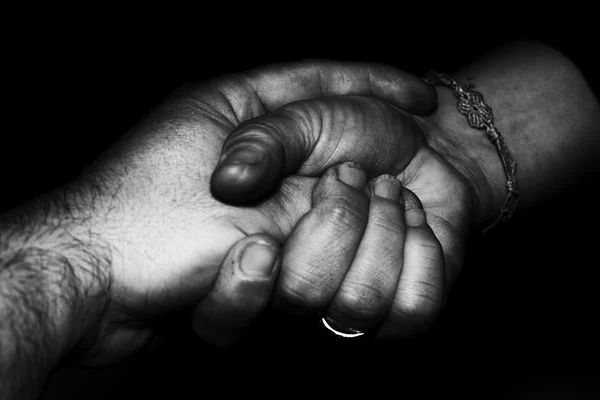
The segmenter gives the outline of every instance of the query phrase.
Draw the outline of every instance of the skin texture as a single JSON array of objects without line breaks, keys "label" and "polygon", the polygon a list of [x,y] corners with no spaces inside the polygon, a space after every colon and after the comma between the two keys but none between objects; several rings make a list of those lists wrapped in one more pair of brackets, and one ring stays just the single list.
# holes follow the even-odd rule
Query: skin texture
[{"label": "skin texture", "polygon": [[[439,106],[431,115],[411,117],[390,104],[367,98],[332,98],[309,103],[245,102],[262,90],[239,91],[229,80],[215,93],[209,86],[200,92],[211,95],[193,97],[194,87],[173,98],[139,126],[72,185],[67,201],[73,221],[51,210],[43,221],[59,221],[52,235],[43,234],[47,248],[55,248],[63,242],[64,226],[69,226],[68,236],[110,251],[111,286],[100,291],[86,273],[78,274],[72,288],[85,288],[86,298],[111,299],[92,324],[69,335],[74,341],[85,336],[85,352],[94,362],[114,361],[115,355],[149,342],[152,331],[148,322],[174,309],[197,306],[193,325],[202,326],[196,319],[215,318],[196,301],[213,287],[221,294],[229,290],[226,282],[219,283],[220,271],[228,271],[222,260],[238,260],[236,243],[254,235],[264,248],[290,236],[294,238],[284,246],[274,300],[278,307],[327,316],[347,328],[378,325],[378,337],[402,337],[421,331],[435,316],[447,290],[460,271],[468,233],[494,219],[503,197],[503,179],[495,150],[480,132],[469,128],[456,110],[455,100],[445,88],[438,88]],[[535,43],[521,42],[502,48],[453,75],[475,75],[477,85],[496,114],[496,122],[521,169],[523,208],[529,207],[568,187],[565,180],[557,179],[558,169],[569,168],[577,177],[586,165],[596,165],[592,153],[597,148],[598,104],[575,67],[561,53]],[[397,229],[396,238],[404,237],[403,266],[400,274],[381,261],[379,270],[361,262],[373,242],[370,227],[377,226],[377,215],[393,215],[401,227],[402,208],[373,196],[374,187],[364,194],[368,181],[382,174],[395,176],[421,200],[429,226],[418,224],[421,211],[406,211],[407,199],[404,195],[404,229]],[[307,260],[299,263],[292,246],[303,230],[312,232],[315,221],[325,224],[318,232],[326,239],[346,226],[338,244],[326,247],[333,262],[319,266],[323,242],[315,241],[300,255]],[[434,251],[413,253],[437,261],[442,245],[444,262],[429,268],[424,280],[421,269],[403,268],[413,260],[410,242],[432,237],[433,232],[438,240],[422,246]],[[273,174],[257,196],[239,197],[265,179],[254,179],[256,174]],[[335,127],[332,121],[343,122],[343,130],[330,129],[328,135],[300,135],[296,132],[322,132],[321,126]],[[267,165],[244,166],[253,152],[264,153]],[[351,174],[337,165],[347,160],[362,165]],[[390,259],[399,257],[398,247],[374,240],[390,251]],[[24,248],[28,241],[13,233],[11,243]],[[69,261],[87,256],[68,246]],[[50,366],[72,342],[47,357]],[[327,281],[315,281],[314,271],[326,272]],[[93,216],[77,211],[92,203]],[[257,129],[249,118],[265,116]],[[95,265],[102,266],[107,257],[95,255]],[[240,113],[235,104],[255,104]],[[24,219],[5,217],[12,227]],[[222,202],[236,196],[235,208]],[[34,217],[42,208],[34,204],[30,209]],[[263,267],[268,271],[271,257],[266,254]],[[390,295],[393,280],[398,282],[394,296]],[[216,128],[218,135],[197,126]],[[220,164],[217,148],[226,153]],[[281,131],[287,132],[285,143],[280,143]],[[203,218],[202,210],[210,210],[210,219]],[[162,188],[160,195],[152,196],[155,187]],[[345,257],[355,247],[354,260]],[[147,176],[148,171],[161,171],[158,175]],[[250,122],[234,131],[241,121]],[[57,327],[70,326],[67,319]],[[258,287],[269,288],[262,279]],[[193,144],[202,137],[202,147]],[[266,303],[257,298],[258,308]],[[567,92],[569,101],[560,101]],[[226,188],[230,184],[244,190]],[[366,153],[353,153],[357,147]],[[195,230],[201,224],[206,231]]]},{"label": "skin texture", "polygon": [[[435,105],[436,91],[419,79],[394,68],[372,65],[307,62],[294,65],[278,65],[181,88],[67,185],[33,200],[2,216],[0,287],[2,369],[3,397],[33,398],[50,370],[67,355],[86,365],[110,365],[156,342],[161,320],[177,311],[192,317],[192,323],[199,335],[220,346],[236,341],[241,333],[267,303],[279,268],[273,265],[281,246],[304,214],[310,210],[312,189],[322,174],[348,159],[360,163],[375,177],[387,171],[400,171],[422,141],[409,118],[398,107],[417,113],[426,113]],[[248,121],[269,113],[269,118],[255,119],[272,133],[294,124],[294,133],[310,146],[301,154],[291,153],[285,174],[307,165],[310,174],[298,171],[271,195],[250,207],[234,207],[215,199],[209,184],[227,134],[253,125]],[[363,197],[363,214],[368,213],[368,202]],[[247,246],[249,258],[240,255]],[[321,185],[322,189],[337,182],[326,182]],[[348,154],[354,146],[362,151]],[[324,197],[342,203],[345,199]]]},{"label": "skin texture", "polygon": [[[559,51],[537,42],[519,41],[498,48],[452,74],[461,83],[469,76],[494,112],[494,124],[502,134],[517,164],[517,178],[520,189],[520,211],[529,208],[569,188],[577,179],[597,170],[598,162],[595,156],[600,144],[597,128],[600,124],[600,109],[597,100],[575,65]],[[414,130],[423,141],[409,163],[401,170],[391,170],[422,202],[429,224],[443,248],[445,287],[429,284],[437,279],[407,282],[405,287],[421,287],[416,291],[399,290],[399,308],[391,307],[387,315],[391,326],[382,325],[377,337],[399,337],[427,326],[439,305],[440,294],[449,289],[459,274],[463,263],[468,239],[473,229],[481,230],[495,220],[506,197],[506,179],[496,149],[483,132],[469,126],[466,118],[456,111],[457,101],[447,87],[435,87],[438,91],[438,108],[428,116],[414,116]],[[361,319],[374,318],[386,298],[373,274],[347,291],[348,284],[337,286],[344,279],[353,280],[354,273],[342,278],[348,269],[319,258],[319,240],[312,245],[307,243],[307,256],[294,255],[294,261],[284,262],[276,290],[276,301],[316,313],[323,312],[334,290],[339,290],[333,302],[335,313],[339,314],[339,303],[346,303],[344,319],[347,325],[367,326]],[[244,150],[273,154],[273,158],[263,162],[284,165],[285,153],[276,149],[287,146],[303,146],[303,143],[287,138],[283,139],[266,131],[259,136],[250,129],[232,134],[224,143],[225,154],[231,145],[241,149],[245,140],[252,142]],[[214,174],[224,181],[230,177],[221,171],[228,171],[228,166],[219,165]],[[277,174],[280,169],[263,166],[261,170]],[[314,252],[314,260],[304,261]],[[393,281],[396,277],[388,275],[387,279]],[[213,186],[218,196],[220,188]],[[373,284],[361,286],[365,281]]]}]

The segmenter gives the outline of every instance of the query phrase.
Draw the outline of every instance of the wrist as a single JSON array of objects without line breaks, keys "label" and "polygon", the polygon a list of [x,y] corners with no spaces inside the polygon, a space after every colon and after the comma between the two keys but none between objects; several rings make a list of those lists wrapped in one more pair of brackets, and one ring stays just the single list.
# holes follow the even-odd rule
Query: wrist
[{"label": "wrist", "polygon": [[476,229],[481,229],[488,226],[497,219],[506,197],[506,178],[497,149],[486,135],[485,131],[473,128],[469,124],[467,118],[458,111],[457,104],[458,100],[453,94],[451,89],[443,86],[435,86],[438,93],[438,106],[432,114],[423,119],[427,127],[427,140],[430,146],[439,153],[460,173],[471,190],[474,207],[474,216],[473,223]]},{"label": "wrist", "polygon": [[[503,46],[463,67],[450,76],[463,85],[469,77],[473,79],[474,89],[482,94],[486,104],[492,109],[494,125],[504,138],[507,147],[517,164],[517,180],[520,188],[519,209],[525,209],[566,191],[582,177],[588,176],[598,162],[597,154],[600,138],[596,133],[599,122],[599,103],[576,65],[557,50],[537,42],[517,41]],[[497,218],[507,197],[507,177],[499,154],[484,132],[470,127],[465,117],[457,109],[457,100],[447,87],[437,86],[439,101],[439,109],[424,119],[429,125],[429,143],[470,180],[477,194],[476,224],[483,229]]]},{"label": "wrist", "polygon": [[69,208],[60,210],[48,196],[0,217],[0,317],[0,350],[2,354],[0,374],[2,382],[8,382],[6,389],[23,395],[36,392],[43,383],[46,376],[71,350],[78,346],[85,332],[99,321],[106,297],[105,290],[108,286],[109,257],[102,253],[102,248],[84,224],[77,223]]}]

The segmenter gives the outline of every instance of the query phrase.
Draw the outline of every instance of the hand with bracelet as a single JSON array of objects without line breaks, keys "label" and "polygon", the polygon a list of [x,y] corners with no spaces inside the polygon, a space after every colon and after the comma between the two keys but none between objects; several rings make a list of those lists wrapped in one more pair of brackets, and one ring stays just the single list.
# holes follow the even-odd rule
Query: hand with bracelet
[{"label": "hand with bracelet", "polygon": [[[505,198],[505,177],[495,147],[458,113],[452,91],[439,87],[439,108],[427,117],[412,117],[373,99],[348,98],[340,100],[294,103],[262,121],[265,129],[292,122],[291,132],[314,132],[314,127],[293,121],[321,121],[320,114],[337,116],[331,122],[358,115],[374,115],[356,126],[369,129],[370,135],[345,135],[337,148],[324,139],[313,150],[322,157],[310,159],[309,154],[293,152],[302,147],[301,135],[291,134],[284,142],[268,139],[277,135],[251,135],[252,118],[293,101],[319,96],[324,87],[316,85],[299,97],[286,96],[298,92],[298,82],[311,83],[311,79],[284,80],[282,93],[269,86],[276,76],[265,74],[270,79],[254,80],[250,92],[238,91],[236,81],[223,81],[227,102],[219,103],[223,93],[204,86],[207,97],[182,96],[161,108],[101,162],[94,165],[67,192],[59,191],[2,217],[2,340],[4,381],[26,384],[33,393],[51,367],[75,345],[100,361],[112,361],[125,350],[132,351],[150,342],[152,322],[174,310],[197,306],[194,321],[200,335],[210,340],[216,339],[200,321],[247,324],[269,294],[272,277],[243,280],[236,275],[241,248],[258,240],[254,260],[255,271],[268,271],[272,241],[293,234],[284,247],[280,276],[275,294],[277,307],[293,306],[323,315],[340,331],[374,331],[380,338],[410,334],[429,324],[442,303],[445,290],[458,274],[470,228],[494,222]],[[509,67],[497,69],[499,52],[452,76],[459,82],[469,75],[494,111],[495,122],[519,166],[521,205],[530,206],[551,188],[561,190],[555,176],[535,180],[539,186],[531,185],[532,175],[549,167],[572,168],[590,160],[590,146],[571,139],[586,137],[597,122],[597,103],[575,68],[557,51],[525,42],[502,50],[511,55]],[[397,252],[371,254],[359,239],[369,237],[369,222],[377,210],[369,210],[369,197],[356,188],[366,186],[364,173],[352,165],[336,166],[348,159],[360,163],[372,177],[392,173],[423,202],[428,222],[443,246],[446,270],[413,268],[414,275],[401,276]],[[323,204],[351,229],[352,235],[337,237],[325,251],[340,247],[371,263],[327,263],[328,279],[316,282],[313,274],[320,271],[319,259],[301,259],[308,254],[317,254],[328,237],[314,237],[312,242],[304,238],[318,222]],[[408,103],[397,80],[376,80],[375,91],[349,90],[343,72],[334,82],[331,95],[375,95],[413,112],[427,113],[433,95],[413,81],[408,86],[416,90]],[[223,207],[208,196],[206,183],[225,134],[243,120],[251,121],[234,135],[212,180],[214,193],[236,201],[237,207]],[[272,174],[261,191],[269,198],[266,208],[240,207],[253,183],[252,178],[265,173]],[[109,302],[100,285],[85,284],[103,277],[101,268],[79,269],[83,266],[100,267],[109,260],[113,269]],[[396,180],[387,177],[374,180],[373,191],[388,195],[399,199]],[[183,201],[181,187],[197,189],[203,188],[193,203]],[[212,255],[205,269],[197,269],[199,252],[209,248]],[[265,163],[252,158],[257,147],[270,150]],[[298,166],[312,172],[316,177],[289,176]],[[522,78],[514,93],[504,90],[516,75]],[[375,272],[370,268],[379,258],[391,262]],[[547,155],[571,149],[558,163]],[[208,135],[200,126],[210,126],[222,133],[216,136]],[[555,106],[568,86],[572,98]],[[549,77],[557,77],[562,85],[542,85]],[[382,215],[398,213],[398,206],[382,208]],[[321,220],[326,228],[343,225],[335,220]],[[390,299],[404,283],[409,290],[398,291],[400,302]],[[434,241],[428,246],[436,256],[442,253]],[[202,206],[212,210],[208,221],[201,214]],[[364,291],[342,293],[353,284]],[[89,217],[85,205],[103,218]],[[217,333],[217,339],[225,337],[236,329]],[[226,243],[216,232],[230,232]],[[39,272],[39,279],[18,286]],[[129,195],[144,201],[127,203]],[[417,229],[432,237],[424,224]],[[225,304],[234,308],[213,313]],[[280,215],[286,216],[274,226],[270,224]],[[157,176],[147,176],[148,171],[163,171]],[[426,99],[419,107],[414,100],[419,97]],[[228,150],[242,158],[228,158]],[[206,231],[193,229],[208,223]],[[14,344],[22,346],[16,358]],[[230,271],[230,281],[220,271]],[[28,303],[33,309],[17,308]],[[390,204],[371,195],[380,204]],[[252,236],[261,231],[270,236]],[[267,193],[277,187],[275,197]],[[287,175],[280,188],[276,183]]]},{"label": "hand with bracelet", "polygon": [[[422,202],[428,224],[443,247],[444,263],[439,263],[436,247],[419,260],[419,267],[398,271],[400,263],[391,266],[382,264],[354,265],[351,258],[342,254],[335,260],[319,257],[329,246],[330,240],[305,240],[294,250],[284,251],[283,262],[275,293],[275,303],[281,308],[315,316],[324,315],[324,323],[338,334],[350,336],[369,331],[375,339],[403,337],[417,333],[432,323],[441,308],[445,294],[459,274],[465,254],[467,239],[472,231],[485,231],[514,213],[519,180],[519,209],[527,209],[569,188],[574,176],[583,176],[595,161],[594,155],[600,146],[599,136],[593,134],[600,121],[598,102],[577,67],[558,51],[539,43],[523,41],[507,44],[449,76],[430,76],[438,91],[438,108],[428,116],[413,116],[415,133],[423,142],[409,164],[401,171],[394,170],[403,186],[416,194]],[[224,182],[242,182],[239,191],[222,191],[222,196],[240,201],[249,189],[253,193],[266,190],[251,183],[261,174],[268,174],[266,181],[277,182],[285,173],[280,166],[284,164],[286,151],[294,154],[294,141],[274,135],[256,134],[250,128],[246,137],[242,131],[228,138],[225,147],[254,149],[273,156],[260,167],[244,168],[249,180],[237,173],[239,165],[216,173]],[[310,232],[323,213],[317,206],[301,220],[294,232]],[[368,252],[368,241],[358,247],[357,257]],[[411,265],[411,258],[405,253],[403,265]],[[293,236],[290,242],[296,245],[300,240]],[[430,264],[424,263],[423,258],[434,260]],[[489,118],[483,123],[474,119]],[[570,171],[569,177],[561,171]]]}]

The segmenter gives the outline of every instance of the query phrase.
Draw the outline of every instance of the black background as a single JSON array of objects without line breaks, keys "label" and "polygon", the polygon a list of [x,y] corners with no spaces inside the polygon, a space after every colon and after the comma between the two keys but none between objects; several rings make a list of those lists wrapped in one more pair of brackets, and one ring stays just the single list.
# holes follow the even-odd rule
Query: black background
[{"label": "black background", "polygon": [[[597,304],[596,211],[592,178],[567,194],[549,202],[486,235],[474,237],[464,271],[450,295],[448,308],[433,330],[423,337],[390,344],[342,343],[321,338],[318,326],[298,325],[288,321],[262,322],[253,334],[233,349],[212,349],[195,340],[185,326],[174,325],[170,339],[155,351],[114,369],[90,371],[66,367],[57,371],[47,389],[44,399],[138,398],[158,394],[176,398],[248,394],[274,396],[366,393],[370,396],[439,393],[479,398],[534,398],[539,393],[586,392],[598,390]],[[112,10],[106,18],[94,10],[54,10],[49,14],[23,14],[3,38],[4,94],[2,141],[0,145],[1,208],[12,207],[67,180],[179,85],[272,62],[318,58],[389,63],[420,75],[430,68],[446,72],[506,41],[527,38],[541,40],[561,48],[579,64],[590,81],[595,81],[594,47],[598,36],[592,23],[583,17],[592,11],[579,9],[574,17],[559,12],[552,19],[535,12],[525,15],[513,11],[489,20],[487,11],[450,8],[401,11],[373,7],[349,14],[323,12],[322,8],[295,6],[275,14],[248,13],[229,3],[224,10],[185,10],[149,19],[141,14],[113,19],[121,10]]]}]

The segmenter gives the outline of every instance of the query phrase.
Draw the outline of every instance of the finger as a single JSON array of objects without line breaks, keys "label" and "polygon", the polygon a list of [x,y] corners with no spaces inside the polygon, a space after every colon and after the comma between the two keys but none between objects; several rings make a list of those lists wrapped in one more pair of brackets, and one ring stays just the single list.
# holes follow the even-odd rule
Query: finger
[{"label": "finger", "polygon": [[424,115],[433,109],[437,102],[437,93],[433,86],[415,75],[388,65],[369,63],[316,60],[310,60],[297,63],[277,64],[255,69],[247,74],[247,82],[253,88],[256,95],[267,111],[271,111],[289,103],[304,100],[349,95],[374,97],[390,103],[412,114]]},{"label": "finger", "polygon": [[275,110],[284,105],[299,101],[329,98],[340,96],[365,96],[379,99],[389,103],[409,113],[417,115],[426,115],[437,107],[437,92],[434,86],[415,75],[391,66],[382,64],[320,60],[307,60],[307,61],[267,65],[242,73],[221,76],[207,82],[184,85],[172,94],[171,99],[177,100],[177,114],[187,114],[190,110],[188,106],[193,105],[193,114],[215,111],[226,119],[217,121],[237,124]]},{"label": "finger", "polygon": [[192,323],[196,333],[207,342],[217,346],[226,346],[236,343],[269,302],[278,270],[278,261],[279,244],[273,239],[266,235],[260,234],[246,237],[235,244],[230,250],[225,258],[213,287],[195,308],[192,318]]},{"label": "finger", "polygon": [[445,291],[444,260],[442,247],[428,223],[425,213],[417,196],[404,187],[406,233],[403,265],[393,302],[387,317],[378,334],[377,338],[395,338],[405,336],[413,336],[426,330],[434,321],[443,307],[445,300]]},{"label": "finger", "polygon": [[389,175],[382,175],[371,182],[371,196],[367,227],[353,262],[325,316],[326,322],[338,332],[349,334],[373,330],[386,316],[394,298],[403,262],[404,245],[405,237],[404,206],[401,194],[402,186],[396,177]]},{"label": "finger", "polygon": [[345,274],[353,259],[366,226],[369,200],[365,190],[366,182],[366,173],[355,165],[350,163],[345,163],[338,166],[330,168],[317,183],[313,191],[313,207],[300,221],[294,229],[284,247],[281,272],[276,286],[274,302],[277,307],[302,314],[319,313],[325,311],[335,294]]},{"label": "finger", "polygon": [[225,141],[221,158],[211,177],[211,188],[215,196],[227,202],[244,203],[266,196],[285,177],[291,174],[310,176],[321,176],[327,168],[346,161],[358,163],[369,172],[370,177],[386,173],[398,173],[404,169],[417,151],[422,141],[422,131],[413,118],[387,103],[372,98],[360,97],[339,97],[341,98],[298,102],[286,105],[273,112],[249,121],[235,129]]}]

